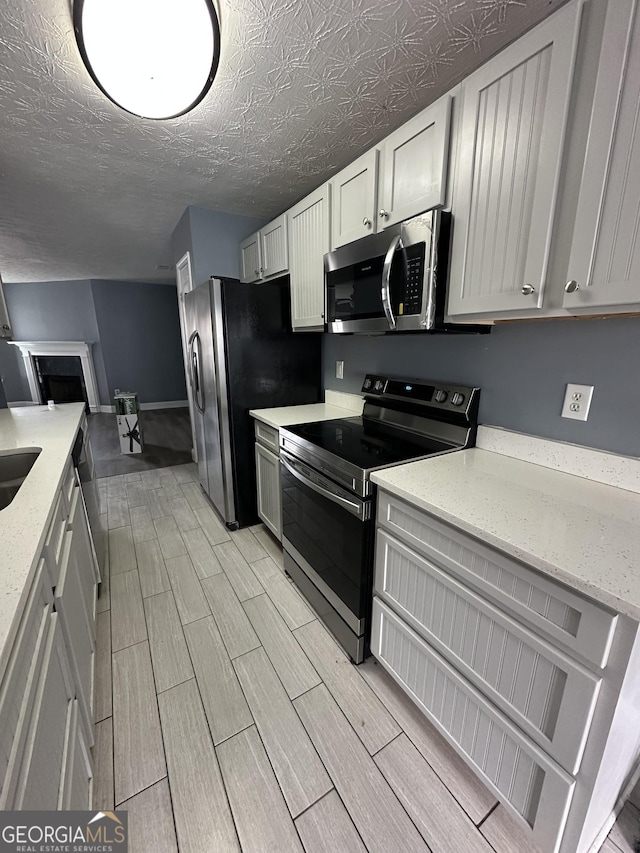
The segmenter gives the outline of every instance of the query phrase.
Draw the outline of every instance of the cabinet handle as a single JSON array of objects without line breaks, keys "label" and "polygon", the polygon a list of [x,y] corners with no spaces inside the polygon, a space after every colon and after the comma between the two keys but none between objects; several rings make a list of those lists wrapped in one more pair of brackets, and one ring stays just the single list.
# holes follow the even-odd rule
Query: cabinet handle
[{"label": "cabinet handle", "polygon": [[579,286],[578,282],[574,280],[570,280],[565,285],[564,289],[566,293],[573,293],[578,290],[579,290]]},{"label": "cabinet handle", "polygon": [[266,270],[266,268],[262,268],[261,266],[260,270],[260,274],[263,274]]},{"label": "cabinet handle", "polygon": [[526,284],[522,286],[521,291],[523,295],[530,295],[534,293],[535,292],[535,288],[530,284]]},{"label": "cabinet handle", "polygon": [[257,269],[253,272],[255,272],[256,277],[259,277],[260,273],[258,269]]},{"label": "cabinet handle", "polygon": [[386,210],[382,209],[379,212],[379,217],[384,219],[388,219],[389,218],[389,214]]},{"label": "cabinet handle", "polygon": [[370,218],[366,217],[364,218],[363,219],[363,225],[368,228],[371,227],[372,224],[372,220]]}]

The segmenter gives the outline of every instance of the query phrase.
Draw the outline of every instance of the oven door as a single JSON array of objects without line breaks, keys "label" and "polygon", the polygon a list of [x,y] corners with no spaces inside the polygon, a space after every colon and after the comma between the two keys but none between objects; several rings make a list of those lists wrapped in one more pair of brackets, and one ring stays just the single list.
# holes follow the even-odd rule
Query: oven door
[{"label": "oven door", "polygon": [[281,451],[281,467],[283,542],[284,549],[356,636],[364,635],[371,607],[372,559],[374,530],[372,498],[362,500],[285,452]]}]

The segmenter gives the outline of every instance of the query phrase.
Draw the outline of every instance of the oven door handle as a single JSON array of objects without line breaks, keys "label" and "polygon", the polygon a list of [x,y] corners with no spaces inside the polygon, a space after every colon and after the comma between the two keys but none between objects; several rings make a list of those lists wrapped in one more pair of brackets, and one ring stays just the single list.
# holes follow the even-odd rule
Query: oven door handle
[{"label": "oven door handle", "polygon": [[370,507],[369,503],[350,500],[310,480],[297,468],[296,464],[291,458],[284,455],[281,450],[280,462],[289,473],[309,488],[322,496],[344,508],[363,521],[370,519]]},{"label": "oven door handle", "polygon": [[384,311],[391,330],[396,330],[396,319],[393,313],[390,288],[390,282],[391,270],[395,254],[397,250],[404,250],[401,234],[393,238],[390,244],[385,257],[383,265],[382,277],[381,296]]}]

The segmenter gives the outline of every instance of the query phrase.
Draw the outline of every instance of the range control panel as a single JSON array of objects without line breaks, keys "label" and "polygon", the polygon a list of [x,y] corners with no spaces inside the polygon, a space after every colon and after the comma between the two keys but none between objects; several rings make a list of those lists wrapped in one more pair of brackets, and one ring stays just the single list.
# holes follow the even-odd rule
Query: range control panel
[{"label": "range control panel", "polygon": [[456,386],[425,380],[400,379],[367,374],[361,390],[369,397],[385,397],[410,401],[440,409],[452,411],[466,411],[479,394],[480,389]]}]

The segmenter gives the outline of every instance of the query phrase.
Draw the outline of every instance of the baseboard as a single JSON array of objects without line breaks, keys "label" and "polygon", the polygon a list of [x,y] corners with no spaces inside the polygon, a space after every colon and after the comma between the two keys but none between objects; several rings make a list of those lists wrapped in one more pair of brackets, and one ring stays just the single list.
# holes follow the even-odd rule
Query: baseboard
[{"label": "baseboard", "polygon": [[37,406],[42,405],[38,402],[35,402],[31,400],[27,401],[15,401],[7,402],[8,408],[14,408],[30,406]]},{"label": "baseboard", "polygon": [[[139,405],[140,411],[180,408],[188,408],[188,400],[177,400],[175,401],[166,401],[146,403],[142,403]],[[100,405],[100,413],[115,414],[115,407],[111,405]]]}]

